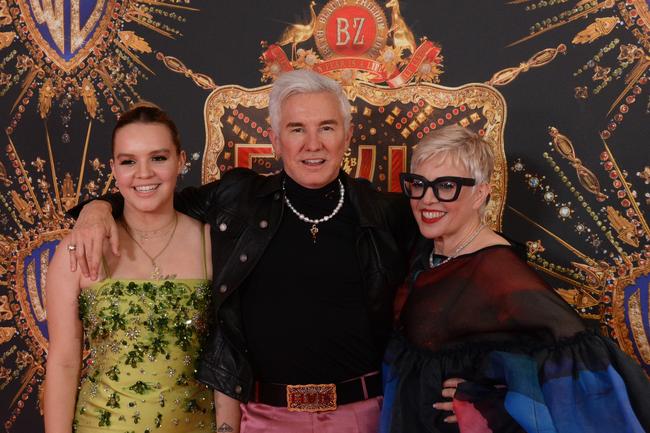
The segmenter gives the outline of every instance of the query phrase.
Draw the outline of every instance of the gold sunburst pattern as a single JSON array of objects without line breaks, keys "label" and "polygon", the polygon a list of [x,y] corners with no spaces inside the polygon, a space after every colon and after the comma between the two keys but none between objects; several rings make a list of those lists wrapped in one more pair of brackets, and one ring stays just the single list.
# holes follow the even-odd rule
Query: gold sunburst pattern
[{"label": "gold sunburst pattern", "polygon": [[587,22],[586,26],[573,25],[579,29],[569,43],[573,45],[598,45],[593,50],[592,57],[574,71],[573,76],[577,81],[575,85],[575,97],[582,99],[599,95],[609,86],[616,86],[616,96],[611,100],[607,120],[599,133],[604,140],[610,139],[636,103],[649,79],[648,74],[650,67],[650,4],[645,0],[582,0],[575,2],[544,0],[527,2],[524,7],[527,12],[549,11],[547,17],[531,25],[530,34],[512,43],[513,46],[538,37],[572,23]]},{"label": "gold sunburst pattern", "polygon": [[[553,125],[549,125],[549,149],[541,153],[546,165],[544,175],[520,159],[511,164],[511,170],[543,204],[552,209],[561,223],[572,225],[578,238],[570,241],[550,228],[557,225],[548,220],[543,223],[510,203],[509,210],[550,238],[544,243],[557,245],[576,259],[564,261],[546,251],[528,250],[531,264],[564,285],[560,292],[584,317],[598,320],[603,332],[614,338],[626,352],[636,358],[650,377],[650,331],[648,276],[650,272],[650,232],[643,208],[649,203],[646,192],[644,201],[635,185],[635,180],[622,166],[608,144],[633,110],[650,112],[636,104],[646,92],[650,63],[650,20],[649,4],[644,0],[596,0],[564,1],[564,0],[509,2],[529,13],[546,14],[546,18],[531,25],[529,35],[513,42],[511,46],[550,34],[562,27],[565,35],[573,33],[563,44],[568,52],[579,46],[592,47],[592,56],[573,71],[574,98],[588,104],[590,100],[614,94],[607,103],[610,108],[600,126],[600,142],[588,144],[590,149],[600,149],[600,167],[585,163],[574,147],[573,140]],[[639,171],[636,178],[643,179],[643,171]],[[588,143],[580,143],[581,149]]]},{"label": "gold sunburst pattern", "polygon": [[[521,160],[514,161],[510,168],[517,180],[524,182],[532,194],[552,210],[560,221],[573,226],[578,239],[569,241],[551,229],[552,221],[542,222],[518,209],[513,203],[508,209],[549,238],[545,243],[558,245],[574,258],[565,263],[543,249],[529,248],[529,260],[533,266],[565,285],[559,293],[585,317],[599,321],[603,331],[612,337],[650,373],[647,354],[650,349],[650,343],[647,337],[647,329],[650,324],[650,311],[647,307],[650,294],[646,288],[650,272],[650,231],[635,190],[606,142],[598,143],[602,148],[599,170],[586,167],[576,154],[572,140],[552,125],[549,129],[549,149],[542,154],[552,177],[544,176],[529,167]],[[595,172],[604,173],[609,180],[609,185],[600,185]],[[565,168],[562,160],[566,160],[571,167]]]},{"label": "gold sunburst pattern", "polygon": [[[47,345],[47,328],[45,284],[48,264],[60,239],[68,232],[72,222],[65,215],[66,211],[81,201],[115,190],[110,173],[106,169],[108,161],[90,154],[92,141],[106,142],[94,136],[94,125],[113,120],[133,103],[142,99],[138,86],[152,75],[151,61],[166,64],[172,59],[155,52],[154,35],[172,40],[182,38],[183,34],[179,29],[197,9],[190,6],[190,1],[160,0],[71,0],[64,2],[49,0],[0,0],[0,97],[11,97],[9,118],[2,117],[5,147],[0,163],[0,183],[5,189],[0,196],[0,223],[4,227],[0,239],[0,342],[4,350],[0,358],[0,391],[11,396],[1,420],[6,431],[11,431],[29,404],[36,402],[39,409]],[[78,112],[83,114],[86,124],[82,150],[78,155],[72,155],[65,147],[73,145],[69,126]],[[69,167],[76,158],[77,170]],[[65,160],[65,169],[59,164]]]},{"label": "gold sunburst pattern", "polygon": [[[132,1],[98,0],[87,2],[73,0],[57,9],[52,0],[3,0],[0,4],[0,30],[10,30],[0,33],[0,46],[10,49],[0,61],[0,73],[4,77],[0,93],[4,97],[14,86],[20,89],[11,111],[11,117],[5,128],[10,135],[15,130],[34,97],[38,97],[36,105],[43,119],[49,114],[53,105],[66,111],[72,102],[81,101],[89,117],[104,122],[106,114],[117,115],[132,103],[142,99],[136,85],[153,73],[145,56],[151,56],[153,49],[147,39],[153,33],[172,39],[182,38],[182,32],[175,27],[187,21],[187,15],[199,10],[189,6],[189,1],[182,4],[169,0],[136,0]],[[69,137],[62,134],[63,143],[69,141]]]}]

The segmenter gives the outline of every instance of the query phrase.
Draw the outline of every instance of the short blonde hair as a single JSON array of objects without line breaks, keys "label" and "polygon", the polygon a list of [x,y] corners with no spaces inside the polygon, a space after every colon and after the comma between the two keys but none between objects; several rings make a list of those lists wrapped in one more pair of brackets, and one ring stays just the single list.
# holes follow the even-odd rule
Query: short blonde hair
[{"label": "short blonde hair", "polygon": [[491,146],[479,135],[459,125],[455,124],[438,129],[425,136],[417,145],[412,155],[411,168],[412,173],[422,163],[433,159],[437,159],[441,163],[449,159],[452,163],[466,168],[475,180],[477,185],[484,183],[489,183],[494,169],[494,156]]}]

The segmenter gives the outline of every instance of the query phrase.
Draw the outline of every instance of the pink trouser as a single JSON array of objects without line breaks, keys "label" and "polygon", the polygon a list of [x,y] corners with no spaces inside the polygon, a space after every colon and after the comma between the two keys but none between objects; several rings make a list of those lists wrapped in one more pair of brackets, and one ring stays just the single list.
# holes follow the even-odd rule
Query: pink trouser
[{"label": "pink trouser", "polygon": [[291,412],[282,407],[276,407],[258,403],[241,404],[242,419],[240,433],[377,433],[383,397],[377,397],[367,400],[339,406],[335,411],[319,412]]}]

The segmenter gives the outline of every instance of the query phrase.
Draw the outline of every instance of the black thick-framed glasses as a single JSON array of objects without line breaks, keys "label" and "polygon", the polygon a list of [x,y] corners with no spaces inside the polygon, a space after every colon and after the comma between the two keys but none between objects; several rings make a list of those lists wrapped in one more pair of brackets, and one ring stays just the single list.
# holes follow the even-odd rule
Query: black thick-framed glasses
[{"label": "black thick-framed glasses", "polygon": [[469,178],[450,176],[440,177],[430,181],[424,177],[413,173],[400,173],[400,179],[401,187],[405,195],[411,199],[421,199],[426,194],[426,190],[430,187],[438,201],[443,202],[451,202],[457,200],[463,186],[474,186],[476,183],[475,179]]}]

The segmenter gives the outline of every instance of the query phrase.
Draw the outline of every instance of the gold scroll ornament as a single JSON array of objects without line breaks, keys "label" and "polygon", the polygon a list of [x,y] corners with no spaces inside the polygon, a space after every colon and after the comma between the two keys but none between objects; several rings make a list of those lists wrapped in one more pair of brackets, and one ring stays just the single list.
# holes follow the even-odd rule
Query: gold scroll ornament
[{"label": "gold scroll ornament", "polygon": [[0,344],[3,344],[11,340],[16,333],[16,329],[13,327],[0,327]]},{"label": "gold scroll ornament", "polygon": [[52,100],[55,95],[55,91],[51,79],[47,78],[45,81],[39,92],[38,105],[40,116],[42,119],[46,118],[51,108]]},{"label": "gold scroll ornament", "polygon": [[553,145],[560,155],[569,161],[571,165],[575,168],[579,181],[583,187],[593,194],[595,194],[598,201],[604,201],[608,196],[604,194],[600,191],[600,185],[598,180],[594,173],[584,166],[579,158],[577,158],[571,141],[565,136],[559,132],[557,128],[553,127],[549,127],[549,135],[551,136]]},{"label": "gold scroll ornament", "polygon": [[607,206],[606,210],[607,212],[607,216],[613,228],[616,230],[618,238],[629,245],[636,247],[639,247],[639,241],[636,232],[636,227],[631,221],[624,217],[615,209],[611,206]]},{"label": "gold scroll ornament", "polygon": [[81,87],[81,95],[87,111],[91,118],[95,119],[98,106],[98,100],[97,100],[94,87],[91,81],[86,77],[83,81]]},{"label": "gold scroll ornament", "polygon": [[176,58],[171,56],[167,56],[160,52],[158,52],[155,57],[160,61],[169,69],[174,72],[182,74],[186,77],[191,78],[196,85],[207,90],[215,90],[217,87],[212,78],[204,74],[195,72],[185,66],[183,62]]},{"label": "gold scroll ornament", "polygon": [[3,49],[9,47],[15,38],[16,36],[15,32],[11,31],[9,32],[0,32],[0,49]]},{"label": "gold scroll ornament", "polygon": [[583,44],[590,43],[601,37],[606,35],[612,32],[619,20],[619,18],[612,16],[613,17],[596,18],[596,21],[588,26],[573,38],[572,43],[577,44]]},{"label": "gold scroll ornament", "polygon": [[558,54],[565,54],[567,49],[566,45],[561,44],[554,48],[549,48],[542,50],[535,54],[526,61],[521,63],[519,66],[507,68],[495,73],[487,83],[488,84],[494,86],[503,86],[508,84],[517,78],[520,73],[527,72],[532,68],[537,68],[546,65],[554,60]]},{"label": "gold scroll ornament", "polygon": [[4,295],[0,297],[0,321],[5,321],[12,320],[13,318],[13,314],[10,308],[10,304],[8,298],[8,296]]}]

